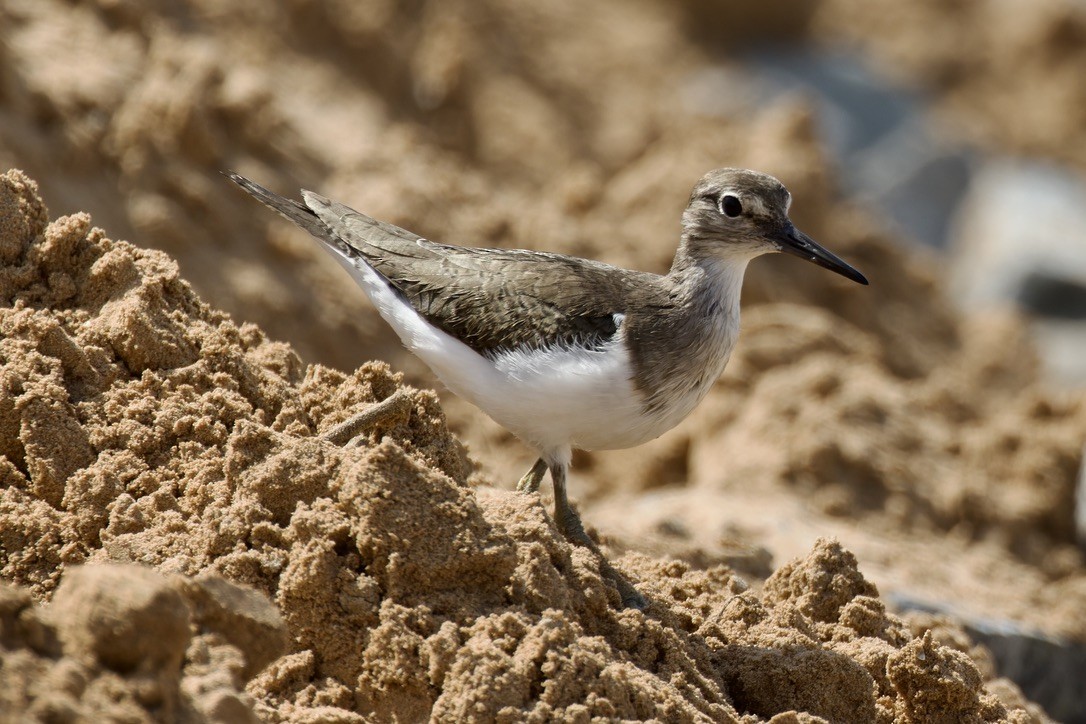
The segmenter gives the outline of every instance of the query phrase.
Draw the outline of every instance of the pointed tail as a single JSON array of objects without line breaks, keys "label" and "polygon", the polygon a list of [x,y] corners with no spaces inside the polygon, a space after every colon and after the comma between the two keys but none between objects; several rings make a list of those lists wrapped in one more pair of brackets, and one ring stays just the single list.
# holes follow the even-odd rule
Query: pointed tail
[{"label": "pointed tail", "polygon": [[325,239],[329,238],[329,230],[314,212],[300,202],[280,196],[252,181],[232,171],[226,171],[222,173],[233,181],[244,190],[261,202],[281,215],[318,238]]}]

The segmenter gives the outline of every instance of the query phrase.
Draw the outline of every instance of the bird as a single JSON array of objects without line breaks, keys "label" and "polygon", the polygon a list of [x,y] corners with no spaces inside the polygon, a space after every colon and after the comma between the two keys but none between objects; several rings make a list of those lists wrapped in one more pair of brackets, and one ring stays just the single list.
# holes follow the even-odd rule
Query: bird
[{"label": "bird", "polygon": [[690,414],[722,373],[738,340],[742,281],[750,260],[774,251],[794,255],[866,286],[864,275],[798,229],[789,217],[792,196],[778,178],[742,167],[711,170],[695,184],[681,218],[681,232],[671,268],[664,274],[630,270],[593,260],[542,251],[457,246],[432,241],[304,189],[299,201],[280,196],[233,172],[224,173],[249,194],[312,235],[343,266],[410,351],[420,358],[449,390],[473,404],[538,453],[538,459],[517,484],[518,491],[535,494],[549,471],[554,493],[553,521],[564,538],[597,554],[602,575],[616,586],[623,607],[645,609],[649,602],[601,553],[568,499],[566,482],[574,449],[603,450],[631,448],[663,435]]}]

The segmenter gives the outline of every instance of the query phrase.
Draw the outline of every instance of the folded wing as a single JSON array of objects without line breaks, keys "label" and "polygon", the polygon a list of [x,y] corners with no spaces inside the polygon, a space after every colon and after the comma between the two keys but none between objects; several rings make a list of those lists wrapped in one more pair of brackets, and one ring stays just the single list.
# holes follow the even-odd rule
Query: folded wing
[{"label": "folded wing", "polygon": [[316,237],[334,254],[369,264],[391,284],[426,320],[465,343],[477,352],[490,357],[518,347],[602,346],[613,338],[634,296],[644,302],[646,289],[654,288],[657,277],[651,274],[616,274],[609,265],[556,254],[519,250],[478,249],[436,243],[308,191],[303,191],[304,204],[281,197],[234,173],[229,176],[249,193]]}]

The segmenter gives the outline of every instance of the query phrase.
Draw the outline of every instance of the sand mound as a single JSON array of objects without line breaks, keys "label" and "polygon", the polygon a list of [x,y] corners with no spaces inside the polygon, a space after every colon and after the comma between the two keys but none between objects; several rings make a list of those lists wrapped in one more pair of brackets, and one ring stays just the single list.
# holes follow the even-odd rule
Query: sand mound
[{"label": "sand mound", "polygon": [[[420,369],[349,281],[308,239],[221,182],[212,170],[232,166],[286,194],[301,183],[442,242],[538,247],[659,271],[670,261],[686,189],[712,165],[745,165],[778,174],[793,190],[797,223],[869,274],[873,284],[862,291],[793,259],[758,260],[744,288],[745,330],[738,354],[777,355],[764,377],[754,357],[740,381],[733,363],[712,405],[677,433],[639,451],[579,458],[571,485],[590,480],[582,497],[688,481],[733,448],[749,449],[741,430],[704,434],[705,422],[738,419],[802,444],[770,450],[757,481],[806,478],[825,506],[863,518],[887,500],[898,523],[999,540],[1020,559],[1062,572],[1073,566],[1070,498],[1086,425],[1081,398],[1063,401],[1039,390],[1030,347],[1014,320],[964,320],[945,299],[934,264],[892,246],[879,226],[840,197],[811,112],[796,98],[745,115],[705,116],[692,110],[690,76],[744,43],[766,37],[863,38],[932,86],[993,104],[962,114],[1012,133],[1029,132],[1075,154],[1083,84],[1074,81],[1083,17],[1067,3],[1045,2],[1019,19],[992,3],[865,3],[825,0],[800,8],[772,1],[721,23],[714,3],[555,3],[543,8],[505,0],[450,2],[423,14],[385,3],[350,11],[319,0],[291,0],[258,13],[208,0],[189,0],[177,7],[99,1],[73,10],[58,0],[0,7],[0,19],[10,30],[0,92],[10,112],[0,117],[0,154],[33,171],[68,209],[99,208],[98,223],[169,253],[205,298],[278,339],[290,339],[304,359],[351,369],[364,359],[385,359],[409,373]],[[530,463],[529,453],[477,414],[450,400],[451,424],[482,454],[490,478],[510,486]],[[766,410],[789,406],[782,390],[828,396],[835,419],[783,421]],[[166,320],[160,319],[163,355],[180,364],[194,353]],[[827,314],[776,310],[760,325],[755,307],[766,302],[822,306]],[[864,348],[821,349],[803,340],[831,330]],[[151,364],[133,329],[125,363],[136,371]],[[793,381],[781,362],[811,350],[817,358]],[[864,370],[831,392],[833,365]]]},{"label": "sand mound", "polygon": [[[983,678],[969,656],[910,632],[889,614],[847,550],[823,540],[808,557],[782,567],[756,596],[725,566],[695,572],[686,564],[629,553],[616,561],[654,602],[647,613],[616,610],[617,593],[602,581],[596,559],[559,538],[536,497],[467,485],[469,466],[431,393],[404,388],[387,367],[371,363],[348,376],[319,366],[304,368],[290,349],[208,307],[193,294],[168,256],[107,239],[82,213],[49,223],[33,182],[12,171],[0,181],[0,485],[0,573],[57,613],[56,645],[46,643],[27,593],[5,589],[4,650],[38,672],[93,666],[79,680],[136,693],[106,702],[84,695],[77,705],[100,715],[119,705],[163,713],[189,707],[212,720],[226,710],[197,704],[199,691],[232,708],[247,703],[235,690],[246,680],[258,714],[270,720],[524,720],[658,717],[665,720],[756,721],[794,710],[791,721],[890,721],[895,720],[1030,721],[1024,709],[1009,710],[984,688]],[[400,389],[410,396],[410,415],[375,426],[359,448],[339,448],[318,434]],[[245,614],[253,599],[208,575],[252,586],[273,598],[290,636],[289,653],[256,673],[276,652],[262,640],[279,629],[270,613]],[[160,578],[144,569],[73,566],[122,560],[196,578]],[[12,707],[53,706],[28,685]],[[117,680],[113,669],[140,671],[139,684]],[[209,638],[202,647],[187,641],[192,626]],[[116,631],[139,631],[118,645]]]},{"label": "sand mound", "polygon": [[287,643],[286,628],[268,598],[210,575],[196,579],[163,575],[147,568],[122,563],[69,568],[50,606],[44,608],[34,605],[27,590],[0,583],[0,711],[6,721],[202,721],[227,723],[253,721],[252,698],[243,693],[244,683],[283,652]]},{"label": "sand mound", "polygon": [[[1081,10],[1062,0],[1008,14],[1001,3],[771,1],[738,10],[709,2],[0,2],[0,167],[22,166],[40,181],[53,210],[88,209],[114,235],[166,251],[169,257],[108,240],[80,213],[47,226],[46,211],[24,180],[9,176],[0,235],[0,538],[2,576],[49,600],[67,565],[124,559],[194,575],[216,570],[277,597],[297,540],[335,540],[326,575],[353,553],[411,562],[398,521],[362,512],[373,503],[347,494],[364,459],[377,476],[374,487],[416,503],[404,520],[444,520],[434,547],[408,536],[418,557],[451,541],[465,553],[438,564],[364,572],[379,583],[360,596],[377,607],[409,596],[441,597],[440,623],[463,628],[484,614],[462,611],[499,598],[493,589],[459,590],[454,577],[529,559],[493,491],[462,494],[469,468],[430,394],[407,389],[413,413],[385,421],[369,434],[369,447],[346,452],[319,441],[318,433],[404,388],[386,367],[367,366],[351,375],[304,366],[313,360],[348,369],[382,358],[426,386],[434,379],[403,351],[351,281],[302,234],[221,182],[217,170],[234,167],[285,194],[303,184],[437,240],[565,251],[643,269],[665,269],[688,187],[712,165],[749,165],[779,175],[795,194],[794,217],[800,226],[868,273],[873,286],[861,290],[791,258],[759,260],[744,286],[744,331],[735,359],[709,399],[680,429],[641,449],[579,456],[570,482],[588,520],[633,549],[680,557],[706,570],[726,560],[761,580],[787,558],[805,555],[816,536],[837,534],[886,596],[919,595],[944,607],[1082,640],[1086,636],[1086,567],[1073,541],[1069,504],[1086,439],[1086,404],[1042,389],[1026,334],[1013,318],[965,319],[945,300],[939,269],[889,243],[881,224],[854,208],[838,192],[817,121],[801,98],[703,115],[701,72],[724,69],[743,75],[734,52],[768,38],[860,43],[937,94],[957,128],[994,149],[1041,152],[1081,165],[1083,86]],[[326,619],[292,625],[295,652],[278,667],[277,698],[254,690],[255,701],[295,718],[369,710],[393,657],[377,644],[366,663],[368,690],[351,679],[354,663],[328,678],[329,661],[353,660],[355,638],[316,654]],[[450,427],[469,442],[484,467],[477,477],[510,486],[531,462],[530,451],[456,399],[445,398]],[[566,567],[540,599],[611,595],[595,587],[592,563],[550,540],[545,516],[525,508],[547,554]],[[443,668],[404,697],[411,717],[445,691]],[[316,521],[348,509],[334,535],[313,523],[293,527],[299,500]],[[408,624],[387,623],[388,641],[406,641],[399,656],[418,672]],[[353,592],[338,602],[312,594],[326,611],[351,610]],[[448,517],[463,516],[475,533],[447,532]],[[753,699],[717,684],[739,712]],[[309,586],[292,567],[297,599]],[[657,577],[631,556],[621,565]],[[257,324],[237,326],[216,309]],[[573,615],[582,632],[600,629]]]}]

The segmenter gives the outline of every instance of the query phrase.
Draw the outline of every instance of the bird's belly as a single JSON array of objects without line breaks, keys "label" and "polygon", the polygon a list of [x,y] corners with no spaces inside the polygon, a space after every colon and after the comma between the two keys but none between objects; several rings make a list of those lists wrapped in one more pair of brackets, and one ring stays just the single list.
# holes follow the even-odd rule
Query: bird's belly
[{"label": "bird's belly", "polygon": [[486,361],[484,369],[453,369],[441,364],[430,366],[453,392],[473,403],[516,436],[542,450],[551,450],[570,446],[586,449],[630,448],[661,433],[646,429],[641,396],[634,387],[629,357],[619,340],[598,349],[562,348],[510,351]]},{"label": "bird's belly", "polygon": [[[633,447],[657,438],[675,427],[690,414],[705,397],[710,389],[715,378],[705,378],[704,380],[675,390],[666,403],[654,408],[643,405],[624,434],[610,443],[603,441],[596,445],[575,445],[584,449],[617,449]],[[621,440],[621,444],[614,443]]]},{"label": "bird's belly", "polygon": [[616,448],[634,446],[641,441],[635,429],[642,407],[640,396],[632,384],[630,363],[624,347],[617,341],[596,351],[574,348],[507,354],[495,361],[495,367],[504,380],[504,393],[487,400],[483,409],[520,438],[542,447],[572,446],[584,449]]},{"label": "bird's belly", "polygon": [[566,446],[587,450],[623,449],[637,446],[658,437],[674,427],[694,409],[711,387],[712,379],[683,386],[655,409],[647,409],[643,397],[633,384],[631,364],[624,347],[617,343],[600,350],[557,350],[508,353],[493,361],[492,371],[482,385],[482,380],[456,381],[441,371],[434,369],[450,389],[474,404],[519,438],[541,450],[555,450]]}]

